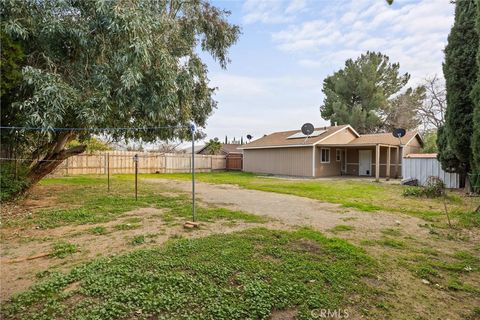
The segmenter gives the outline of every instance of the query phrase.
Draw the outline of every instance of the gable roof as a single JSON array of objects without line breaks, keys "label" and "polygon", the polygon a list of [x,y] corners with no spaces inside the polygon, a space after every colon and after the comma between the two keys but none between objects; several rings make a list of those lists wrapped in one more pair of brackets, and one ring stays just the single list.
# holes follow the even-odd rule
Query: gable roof
[{"label": "gable roof", "polygon": [[349,142],[341,145],[353,145],[371,145],[382,144],[394,146],[405,145],[409,144],[416,137],[422,145],[423,141],[420,136],[416,131],[409,131],[400,140],[392,135],[392,133],[383,133],[359,135],[350,125],[340,125],[338,126],[334,126],[319,128],[315,128],[315,130],[325,130],[319,135],[314,137],[304,138],[289,139],[289,137],[302,132],[299,130],[295,130],[272,133],[245,145],[238,147],[240,149],[254,149],[271,148],[294,147],[313,146],[319,144],[328,137],[340,132],[345,129],[349,129],[358,138],[356,138]]},{"label": "gable roof", "polygon": [[349,129],[358,137],[358,133],[349,125],[338,125],[340,126],[335,126],[315,128],[315,131],[324,131],[317,136],[313,137],[305,138],[299,138],[289,139],[289,137],[295,134],[301,133],[301,130],[295,130],[279,132],[276,132],[251,142],[245,145],[241,146],[241,149],[269,148],[284,147],[291,147],[312,146],[320,142],[326,138],[331,136],[345,129]]},{"label": "gable roof", "polygon": [[242,150],[238,148],[242,146],[239,144],[222,144],[222,146],[221,150],[228,154],[231,153],[242,153]]},{"label": "gable roof", "polygon": [[408,144],[413,138],[417,137],[422,145],[423,141],[416,131],[408,131],[400,140],[391,134],[393,133],[384,133],[368,134],[362,135],[349,143],[353,145],[358,144],[366,145],[369,144],[383,144],[399,146],[401,141],[402,146]]}]

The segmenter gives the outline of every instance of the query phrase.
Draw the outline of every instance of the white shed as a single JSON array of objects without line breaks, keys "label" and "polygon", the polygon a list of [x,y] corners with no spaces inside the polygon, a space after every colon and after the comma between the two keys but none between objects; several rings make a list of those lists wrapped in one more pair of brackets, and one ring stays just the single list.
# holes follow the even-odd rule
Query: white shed
[{"label": "white shed", "polygon": [[440,162],[437,159],[437,153],[421,154],[416,154],[412,153],[404,157],[402,165],[402,175],[403,179],[417,179],[420,185],[424,185],[429,176],[436,176],[443,180],[447,188],[459,188],[460,178],[458,174],[454,173],[449,173],[442,170]]}]

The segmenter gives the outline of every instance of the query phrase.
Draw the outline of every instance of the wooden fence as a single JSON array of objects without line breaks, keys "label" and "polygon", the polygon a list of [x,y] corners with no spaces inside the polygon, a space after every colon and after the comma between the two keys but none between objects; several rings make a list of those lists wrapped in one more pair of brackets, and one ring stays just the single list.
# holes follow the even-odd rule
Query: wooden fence
[{"label": "wooden fence", "polygon": [[[134,155],[137,154],[139,159],[138,164],[139,173],[174,173],[191,172],[191,154],[158,153],[154,153],[127,151],[110,151],[106,152],[87,154],[82,154],[68,158],[56,169],[53,175],[70,175],[93,174],[107,174],[109,169],[110,174],[134,173],[135,168],[135,164],[133,160]],[[198,172],[207,172],[226,169],[226,157],[222,155],[197,155],[195,157],[195,170]]]}]

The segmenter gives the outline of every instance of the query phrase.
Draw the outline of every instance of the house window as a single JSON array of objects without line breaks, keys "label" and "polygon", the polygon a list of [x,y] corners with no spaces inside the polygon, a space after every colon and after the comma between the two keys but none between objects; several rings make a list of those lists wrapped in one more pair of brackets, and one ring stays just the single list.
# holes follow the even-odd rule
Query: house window
[{"label": "house window", "polygon": [[330,163],[330,149],[326,148],[321,148],[321,163]]},{"label": "house window", "polygon": [[336,149],[336,161],[339,162],[341,161],[341,152],[342,150],[340,149]]}]

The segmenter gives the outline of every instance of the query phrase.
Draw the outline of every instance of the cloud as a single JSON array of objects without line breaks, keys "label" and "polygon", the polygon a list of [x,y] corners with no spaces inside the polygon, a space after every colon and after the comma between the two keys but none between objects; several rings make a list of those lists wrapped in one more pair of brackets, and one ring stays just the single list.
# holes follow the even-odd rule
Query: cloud
[{"label": "cloud", "polygon": [[298,61],[300,66],[324,68],[336,64],[336,69],[341,68],[346,58],[355,58],[361,53],[367,51],[380,51],[390,56],[391,60],[400,63],[402,69],[412,74],[412,83],[434,73],[441,74],[441,68],[443,57],[443,52],[449,31],[453,23],[453,16],[454,6],[446,1],[437,0],[405,1],[397,1],[391,6],[387,5],[384,1],[367,0],[345,1],[324,7],[316,16],[322,18],[308,20],[297,23],[291,23],[282,29],[272,34],[272,40],[280,50],[300,57]]},{"label": "cloud", "polygon": [[319,113],[319,106],[321,102],[322,77],[298,76],[256,77],[222,72],[211,74],[211,83],[219,88],[215,97],[219,102],[218,108],[208,121],[207,132],[208,136],[223,138],[227,133],[238,138],[242,135],[251,134],[256,137],[262,136],[263,134],[300,127],[305,122],[311,122],[317,125],[323,125],[327,123],[321,120]]},{"label": "cloud", "polygon": [[282,0],[246,0],[243,6],[244,15],[242,20],[246,24],[251,24],[259,22],[266,24],[272,24],[285,23],[294,21],[298,13],[303,11],[307,6],[307,0],[292,0],[288,1]]}]

